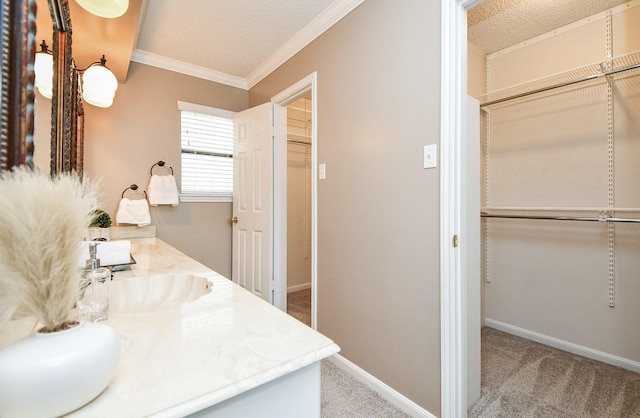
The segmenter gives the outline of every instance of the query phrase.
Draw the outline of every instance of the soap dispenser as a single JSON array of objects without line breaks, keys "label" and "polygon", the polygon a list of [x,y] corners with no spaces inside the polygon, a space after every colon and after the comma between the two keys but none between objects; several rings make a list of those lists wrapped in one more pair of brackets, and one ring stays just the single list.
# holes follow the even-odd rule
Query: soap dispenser
[{"label": "soap dispenser", "polygon": [[100,267],[100,260],[97,256],[97,247],[100,243],[89,243],[89,259],[87,259],[83,272],[80,287],[80,292],[77,304],[80,319],[92,322],[101,322],[108,320],[109,293],[109,289],[111,278],[111,271],[107,268]]}]

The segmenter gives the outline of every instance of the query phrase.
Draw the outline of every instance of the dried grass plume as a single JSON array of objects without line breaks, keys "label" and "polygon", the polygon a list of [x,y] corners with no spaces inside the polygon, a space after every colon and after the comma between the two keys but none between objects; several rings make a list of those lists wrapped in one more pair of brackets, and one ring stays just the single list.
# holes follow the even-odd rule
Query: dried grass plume
[{"label": "dried grass plume", "polygon": [[53,179],[42,172],[23,167],[2,174],[0,178],[0,297],[9,300],[0,300],[3,304],[9,302],[35,316],[43,326],[43,331],[51,332],[63,329],[76,300],[81,272],[78,266],[80,243],[85,229],[90,223],[96,200],[95,187],[87,181],[83,182],[74,174],[62,174]]}]

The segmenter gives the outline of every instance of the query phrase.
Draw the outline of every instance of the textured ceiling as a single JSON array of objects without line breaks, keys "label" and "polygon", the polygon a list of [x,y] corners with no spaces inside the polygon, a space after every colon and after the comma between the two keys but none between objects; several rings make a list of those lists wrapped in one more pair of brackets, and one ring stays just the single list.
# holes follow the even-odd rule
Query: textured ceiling
[{"label": "textured ceiling", "polygon": [[468,11],[468,40],[485,53],[489,54],[566,25],[603,11],[628,1],[622,0],[487,0]]},{"label": "textured ceiling", "polygon": [[241,78],[245,78],[284,44],[335,1],[333,0],[147,0],[138,33],[136,49],[151,53]]}]

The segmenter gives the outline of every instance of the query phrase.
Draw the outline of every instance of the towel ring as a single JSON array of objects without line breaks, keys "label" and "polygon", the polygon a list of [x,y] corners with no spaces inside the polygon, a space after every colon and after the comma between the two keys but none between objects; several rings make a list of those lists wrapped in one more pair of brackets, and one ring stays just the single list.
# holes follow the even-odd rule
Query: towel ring
[{"label": "towel ring", "polygon": [[[150,170],[150,174],[153,175],[153,170],[155,166],[164,167],[166,163],[165,162],[160,160],[152,166]],[[168,168],[171,170],[171,175],[173,175],[174,174],[172,166]]]},{"label": "towel ring", "polygon": [[[135,191],[138,189],[138,185],[136,184],[131,184],[130,186],[123,190],[122,194],[122,198],[124,198],[124,195],[126,191],[130,189],[134,191]],[[146,191],[143,191],[145,198],[146,199],[147,199],[147,195]]]}]

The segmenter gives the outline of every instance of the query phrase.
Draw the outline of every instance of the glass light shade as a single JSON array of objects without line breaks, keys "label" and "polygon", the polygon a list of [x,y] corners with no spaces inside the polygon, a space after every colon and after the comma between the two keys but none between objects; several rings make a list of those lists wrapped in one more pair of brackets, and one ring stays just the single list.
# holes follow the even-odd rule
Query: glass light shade
[{"label": "glass light shade", "polygon": [[109,18],[116,18],[122,16],[127,11],[129,4],[129,0],[76,0],[77,3],[83,8],[89,12],[100,17]]},{"label": "glass light shade", "polygon": [[38,89],[41,95],[49,99],[52,97],[53,75],[53,57],[51,54],[44,52],[39,52],[35,54],[35,63],[34,67],[35,73],[35,85]]},{"label": "glass light shade", "polygon": [[82,95],[85,102],[100,107],[108,107],[112,105],[118,85],[117,79],[109,69],[101,65],[95,65],[90,67],[84,72],[82,77],[83,85],[82,87],[83,91]]}]

